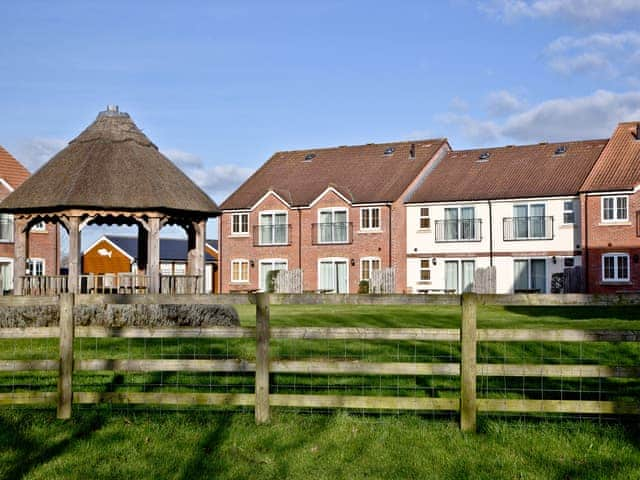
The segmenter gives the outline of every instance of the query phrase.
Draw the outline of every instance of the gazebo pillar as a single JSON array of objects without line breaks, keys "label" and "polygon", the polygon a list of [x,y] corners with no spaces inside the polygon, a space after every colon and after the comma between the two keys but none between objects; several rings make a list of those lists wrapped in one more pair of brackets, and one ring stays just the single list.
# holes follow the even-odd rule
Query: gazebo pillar
[{"label": "gazebo pillar", "polygon": [[192,222],[192,227],[189,231],[188,236],[189,236],[188,243],[189,246],[187,271],[189,275],[195,275],[200,277],[198,287],[196,293],[204,293],[205,289],[205,264],[206,220]]},{"label": "gazebo pillar", "polygon": [[79,289],[80,270],[81,260],[81,237],[80,228],[81,218],[77,216],[70,216],[67,223],[69,238],[68,278],[68,288],[70,293],[78,293]]},{"label": "gazebo pillar", "polygon": [[16,218],[14,222],[14,252],[13,281],[13,290],[15,295],[23,295],[22,281],[26,273],[26,263],[28,256],[28,231],[26,230],[27,224],[26,220]]},{"label": "gazebo pillar", "polygon": [[160,293],[160,218],[156,217],[151,217],[148,221],[148,228],[147,265],[146,273],[150,276],[149,289],[149,293]]}]

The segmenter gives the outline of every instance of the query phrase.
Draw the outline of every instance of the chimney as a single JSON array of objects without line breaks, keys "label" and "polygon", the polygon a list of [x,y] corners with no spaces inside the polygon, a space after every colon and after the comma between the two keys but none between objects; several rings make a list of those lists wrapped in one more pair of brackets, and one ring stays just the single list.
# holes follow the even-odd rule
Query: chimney
[{"label": "chimney", "polygon": [[415,159],[416,153],[416,147],[415,143],[412,143],[410,149],[409,155],[409,159]]},{"label": "chimney", "polygon": [[119,108],[118,105],[107,105],[107,112],[117,113],[119,112]]}]

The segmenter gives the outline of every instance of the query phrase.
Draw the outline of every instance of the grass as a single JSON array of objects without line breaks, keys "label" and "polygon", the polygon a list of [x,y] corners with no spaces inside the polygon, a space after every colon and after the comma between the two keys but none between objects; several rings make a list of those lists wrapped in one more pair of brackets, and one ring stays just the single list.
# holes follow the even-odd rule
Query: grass
[{"label": "grass", "polygon": [[270,426],[255,427],[252,413],[206,413],[198,412],[144,413],[94,409],[77,412],[70,422],[57,422],[49,412],[0,411],[0,479],[106,479],[125,478],[148,479],[359,479],[363,478],[384,479],[628,479],[640,477],[640,456],[638,450],[638,433],[634,428],[617,425],[576,422],[522,423],[516,420],[482,420],[480,434],[462,435],[454,422],[409,416],[376,417],[339,413],[330,415],[277,413]]},{"label": "grass", "polygon": [[[634,418],[630,424],[569,420],[565,418],[526,419],[482,417],[479,435],[462,435],[455,421],[417,415],[298,412],[276,410],[271,426],[255,427],[252,411],[195,410],[191,411],[118,409],[101,406],[75,409],[71,422],[56,422],[53,410],[0,409],[0,478],[313,478],[626,478],[640,478],[640,438]],[[284,306],[271,306],[272,326],[459,327],[460,309],[454,306]],[[307,358],[358,359],[363,361],[456,362],[460,356],[457,342],[323,341],[271,341],[273,358]],[[635,307],[480,307],[478,314],[479,328],[563,328],[640,330],[640,318]],[[451,397],[458,396],[458,377],[413,377],[272,375],[272,391],[280,393],[323,393]],[[255,343],[250,339],[228,340],[189,340],[75,339],[76,358],[255,358]],[[479,362],[548,363],[597,363],[607,365],[640,365],[640,345],[628,343],[528,343],[480,343],[478,351]],[[131,374],[124,372],[87,372],[74,375],[76,389],[86,391],[176,391],[253,392],[253,375],[170,372]],[[640,395],[640,380],[497,378],[479,378],[479,392],[482,397],[592,399],[637,399]],[[57,358],[56,340],[0,341],[0,359]],[[0,391],[40,390],[56,391],[56,373],[0,374]],[[242,326],[255,325],[255,306],[238,306]]]}]

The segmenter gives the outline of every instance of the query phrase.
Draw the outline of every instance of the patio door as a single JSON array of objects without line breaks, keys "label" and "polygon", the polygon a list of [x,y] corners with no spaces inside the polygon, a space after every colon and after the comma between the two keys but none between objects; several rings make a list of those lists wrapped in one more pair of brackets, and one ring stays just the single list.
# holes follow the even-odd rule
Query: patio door
[{"label": "patio door", "polygon": [[462,292],[470,292],[473,290],[474,282],[475,265],[475,261],[464,260],[460,263],[462,263],[462,283],[461,288]]},{"label": "patio door", "polygon": [[319,278],[319,282],[318,286],[319,290],[330,291],[341,294],[348,293],[348,279],[347,260],[320,260]]},{"label": "patio door", "polygon": [[458,292],[458,287],[459,283],[458,278],[458,261],[445,261],[445,289],[448,291]]}]

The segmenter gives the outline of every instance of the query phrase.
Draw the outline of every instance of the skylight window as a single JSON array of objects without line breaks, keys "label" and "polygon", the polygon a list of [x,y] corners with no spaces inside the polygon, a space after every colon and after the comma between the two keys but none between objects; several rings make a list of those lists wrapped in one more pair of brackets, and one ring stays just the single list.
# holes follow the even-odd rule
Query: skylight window
[{"label": "skylight window", "polygon": [[477,161],[480,162],[488,162],[490,155],[490,153],[488,152],[484,152],[480,154]]},{"label": "skylight window", "polygon": [[308,162],[312,160],[316,157],[316,154],[314,153],[310,153],[305,156],[304,161]]},{"label": "skylight window", "polygon": [[554,154],[557,155],[561,155],[566,153],[567,151],[567,147],[564,145],[562,145],[557,147]]},{"label": "skylight window", "polygon": [[388,147],[388,148],[384,150],[384,155],[391,155],[395,152],[395,148],[393,147]]}]

